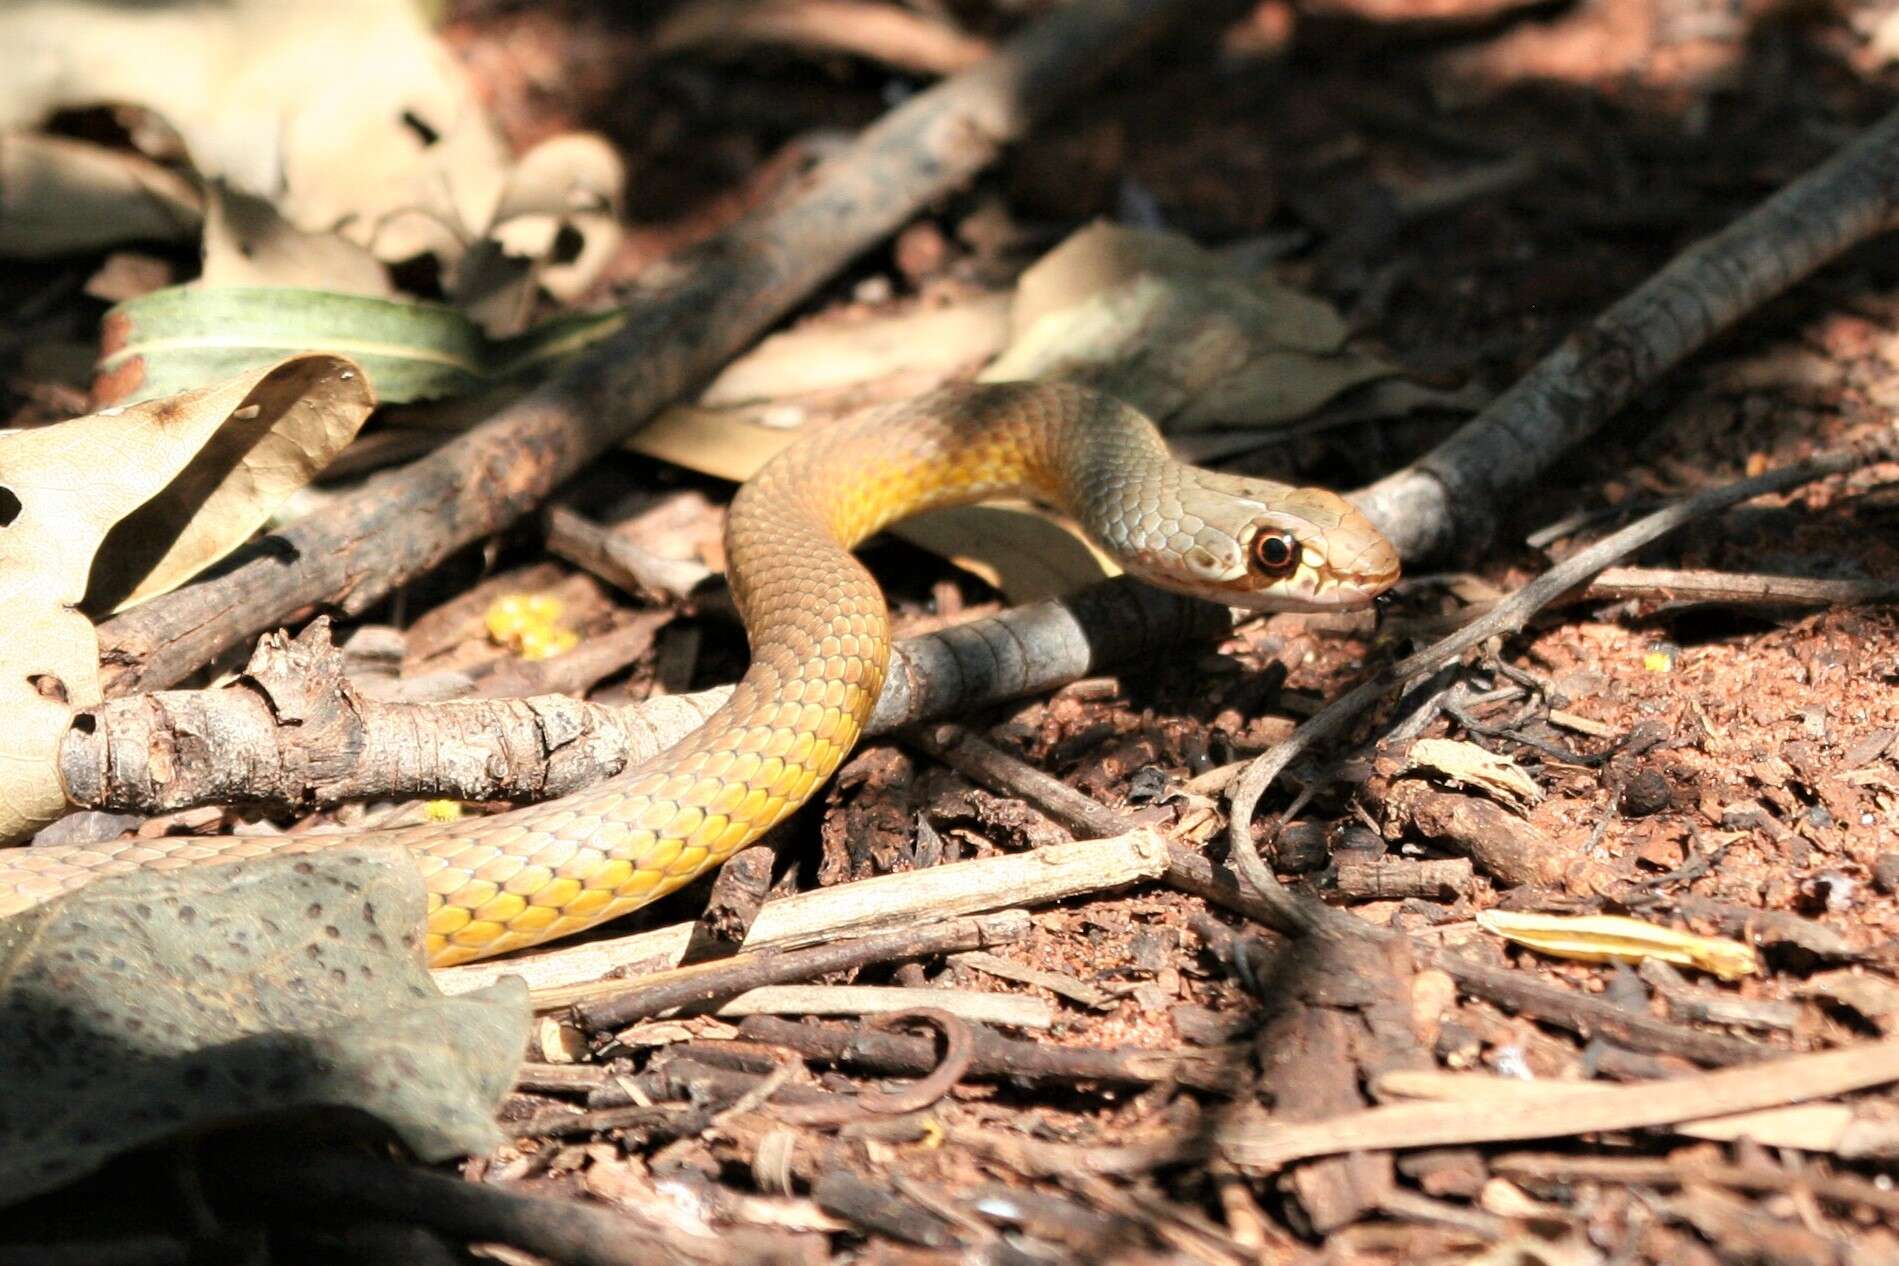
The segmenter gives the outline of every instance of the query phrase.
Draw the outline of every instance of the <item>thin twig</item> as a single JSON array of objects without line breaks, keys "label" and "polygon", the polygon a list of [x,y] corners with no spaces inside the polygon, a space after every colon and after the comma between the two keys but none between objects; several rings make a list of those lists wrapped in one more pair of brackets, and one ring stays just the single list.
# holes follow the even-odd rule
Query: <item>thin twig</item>
[{"label": "thin twig", "polygon": [[601,1002],[578,1004],[574,1009],[575,1020],[584,1028],[597,1032],[620,1027],[673,1008],[739,994],[761,986],[790,983],[878,962],[951,953],[1021,939],[1029,930],[1028,916],[1022,911],[1004,911],[995,915],[958,919],[925,927],[837,941],[800,950],[744,954],[726,960],[654,974]]},{"label": "thin twig", "polygon": [[[1152,831],[1140,831],[1109,839],[1060,844],[1018,853],[886,875],[770,901],[762,909],[747,940],[748,949],[790,948],[830,942],[840,937],[912,928],[919,923],[1043,903],[1157,878],[1166,867],[1166,846]],[[443,991],[458,994],[511,974],[527,979],[535,1005],[546,1008],[572,1004],[571,989],[585,988],[622,969],[659,960],[675,966],[689,943],[694,924],[686,923],[632,935],[559,948],[505,960],[436,970],[432,977]]]}]

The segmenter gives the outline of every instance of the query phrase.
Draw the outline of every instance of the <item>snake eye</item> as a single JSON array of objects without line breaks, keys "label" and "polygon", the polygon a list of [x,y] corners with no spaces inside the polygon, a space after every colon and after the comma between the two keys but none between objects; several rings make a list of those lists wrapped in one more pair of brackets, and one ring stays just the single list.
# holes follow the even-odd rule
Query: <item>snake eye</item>
[{"label": "snake eye", "polygon": [[1300,559],[1300,545],[1291,533],[1282,530],[1257,533],[1251,544],[1251,559],[1257,571],[1268,577],[1282,577],[1295,571]]}]

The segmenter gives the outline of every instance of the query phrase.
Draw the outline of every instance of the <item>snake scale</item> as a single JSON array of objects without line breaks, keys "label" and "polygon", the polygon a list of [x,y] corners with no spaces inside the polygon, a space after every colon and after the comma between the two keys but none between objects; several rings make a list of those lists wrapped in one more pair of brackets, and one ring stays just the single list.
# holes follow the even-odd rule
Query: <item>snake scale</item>
[{"label": "snake scale", "polygon": [[450,965],[559,938],[623,914],[693,881],[793,812],[817,790],[851,750],[883,684],[891,643],[883,593],[850,549],[893,521],[925,510],[1004,496],[1028,496],[1074,518],[1131,574],[1165,588],[1241,607],[1265,610],[1340,610],[1365,606],[1398,579],[1397,554],[1366,518],[1335,494],[1199,469],[1173,461],[1156,427],[1127,404],[1073,385],[1015,383],[945,387],[896,409],[827,428],[785,449],[739,490],[725,529],[728,575],[753,648],[750,666],[727,703],[681,743],[581,793],[488,817],[318,837],[176,837],[0,851],[0,913],[15,912],[106,874],[208,863],[347,844],[401,843],[415,855],[429,893],[427,949],[431,965]]}]

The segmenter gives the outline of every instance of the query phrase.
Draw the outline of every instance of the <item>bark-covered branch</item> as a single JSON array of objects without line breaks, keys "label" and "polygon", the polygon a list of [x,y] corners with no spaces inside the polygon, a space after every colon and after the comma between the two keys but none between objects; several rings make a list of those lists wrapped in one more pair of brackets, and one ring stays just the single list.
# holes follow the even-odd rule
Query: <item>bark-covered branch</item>
[{"label": "bark-covered branch", "polygon": [[1669,370],[1763,305],[1846,251],[1899,223],[1899,116],[1897,110],[1825,162],[1713,236],[1699,242],[1563,343],[1481,414],[1410,466],[1385,477],[1353,498],[1399,548],[1406,561],[1453,555],[1485,545],[1506,509],[1562,454],[1590,435]]},{"label": "bark-covered branch", "polygon": [[[677,742],[723,702],[731,688],[654,699],[633,708],[605,707],[560,695],[422,703],[367,699],[349,680],[323,620],[298,636],[268,635],[234,685],[219,690],[158,692],[108,702],[81,714],[61,745],[60,776],[76,807],[153,814],[201,805],[239,803],[301,810],[370,797],[447,797],[466,800],[537,800],[579,790]],[[869,730],[878,733],[1045,690],[1183,641],[1219,637],[1231,629],[1230,611],[1117,578],[1061,600],[1045,601],[899,643]]]}]

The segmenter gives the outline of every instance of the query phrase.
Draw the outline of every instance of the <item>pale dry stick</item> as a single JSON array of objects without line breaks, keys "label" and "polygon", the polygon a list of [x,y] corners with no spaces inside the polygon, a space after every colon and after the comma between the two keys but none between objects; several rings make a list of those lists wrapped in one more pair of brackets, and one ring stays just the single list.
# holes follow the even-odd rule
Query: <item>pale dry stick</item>
[{"label": "pale dry stick", "polygon": [[1823,607],[1888,603],[1899,599],[1899,582],[1849,578],[1837,579],[1691,569],[1686,570],[1634,567],[1612,567],[1601,572],[1578,597],[1579,601],[1622,601],[1631,600],[1710,603],[1742,607],[1768,606]]},{"label": "pale dry stick", "polygon": [[[1026,937],[1031,927],[1027,912],[1012,910],[864,937],[846,938],[803,949],[768,953],[743,953],[727,958],[648,975],[635,982],[609,981],[583,987],[595,996],[571,998],[581,1027],[596,1032],[621,1027],[676,1007],[687,1006],[765,986],[791,983],[873,963],[970,951],[979,946],[1003,944]],[[553,994],[534,999],[537,1006],[546,1006]]]},{"label": "pale dry stick", "polygon": [[[1016,907],[1026,907],[1151,880],[1167,871],[1168,846],[1152,831],[1138,831],[1108,839],[1072,843],[873,878],[769,901],[763,906],[744,944],[748,950],[793,948],[826,942],[839,937],[914,927],[920,923]],[[657,961],[676,966],[690,941],[694,924],[684,923],[646,932],[505,959],[436,970],[432,978],[445,993],[462,993],[510,975],[523,977],[535,993],[602,979],[619,969]]]},{"label": "pale dry stick", "polygon": [[[235,685],[217,690],[156,692],[113,700],[80,714],[59,750],[60,777],[75,807],[155,814],[206,804],[246,803],[302,810],[366,798],[443,797],[475,801],[548,799],[580,790],[676,743],[724,703],[732,687],[652,699],[630,708],[605,707],[558,695],[416,703],[363,699],[348,680],[321,624],[293,639],[268,634]],[[898,643],[867,733],[876,734],[1050,689],[1181,642],[1222,637],[1232,629],[1232,612],[1223,606],[1172,595],[1124,577]]]},{"label": "pale dry stick", "polygon": [[1038,1030],[1052,1029],[1055,1021],[1054,1007],[1045,1000],[1018,995],[947,989],[870,986],[824,986],[790,985],[761,987],[733,997],[712,1009],[712,1014],[727,1018],[763,1015],[829,1016],[846,1015],[879,1015],[919,1009],[937,1009],[971,1022]]},{"label": "pale dry stick", "polygon": [[1302,1122],[1228,1122],[1214,1136],[1219,1152],[1234,1164],[1268,1172],[1302,1159],[1365,1150],[1391,1150],[1519,1140],[1676,1124],[1837,1096],[1899,1081],[1899,1040],[1890,1039],[1845,1049],[1659,1082],[1616,1087],[1584,1086],[1534,1102],[1509,1102],[1502,1111],[1475,1111],[1470,1103],[1415,1103],[1381,1106],[1327,1119]]},{"label": "pale dry stick", "polygon": [[[1745,1138],[1762,1147],[1845,1154],[1854,1150],[1855,1110],[1848,1104],[1815,1101],[1670,1123],[1663,1127],[1688,1137],[1727,1142]],[[1465,1104],[1480,1110],[1514,1109],[1517,1105],[1588,1092],[1612,1094],[1619,1088],[1607,1084],[1552,1081],[1527,1081],[1488,1075],[1421,1070],[1396,1070],[1378,1078],[1374,1090],[1381,1101],[1399,1100]]]},{"label": "pale dry stick", "polygon": [[1090,0],[1058,7],[976,67],[909,99],[796,185],[795,192],[655,270],[645,292],[626,307],[626,325],[540,387],[426,457],[382,476],[238,554],[220,573],[138,606],[99,627],[108,696],[169,686],[255,633],[294,619],[322,603],[356,615],[469,544],[508,526],[594,457],[625,440],[664,405],[699,383],[864,251],[982,170],[1036,121],[1093,83],[1189,5],[1189,0]]},{"label": "pale dry stick", "polygon": [[1569,338],[1473,420],[1415,462],[1352,497],[1410,561],[1456,553],[1487,542],[1503,509],[1559,456],[1587,437],[1662,375],[1756,309],[1854,246],[1899,224],[1899,111],[1894,111],[1823,163],[1718,233],[1691,246],[1645,283]]},{"label": "pale dry stick", "polygon": [[1421,673],[1432,671],[1492,638],[1517,631],[1538,611],[1614,562],[1698,518],[1758,496],[1787,491],[1823,477],[1841,474],[1899,452],[1899,431],[1888,428],[1863,441],[1815,456],[1807,461],[1705,491],[1646,516],[1578,552],[1506,598],[1479,619],[1384,670],[1338,698],[1254,762],[1232,787],[1228,840],[1232,861],[1286,930],[1305,932],[1328,930],[1364,936],[1368,925],[1316,903],[1297,899],[1262,862],[1251,832],[1254,810],[1263,792],[1291,762],[1318,744],[1334,737],[1387,691]]},{"label": "pale dry stick", "polygon": [[1835,1174],[1812,1169],[1788,1170],[1761,1164],[1725,1164],[1694,1158],[1666,1158],[1512,1153],[1490,1159],[1491,1171],[1516,1182],[1595,1182],[1668,1187],[1692,1183],[1708,1183],[1750,1191],[1788,1193],[1806,1190],[1826,1200],[1845,1205],[1862,1205],[1891,1216],[1899,1216],[1899,1192],[1851,1174]]}]

